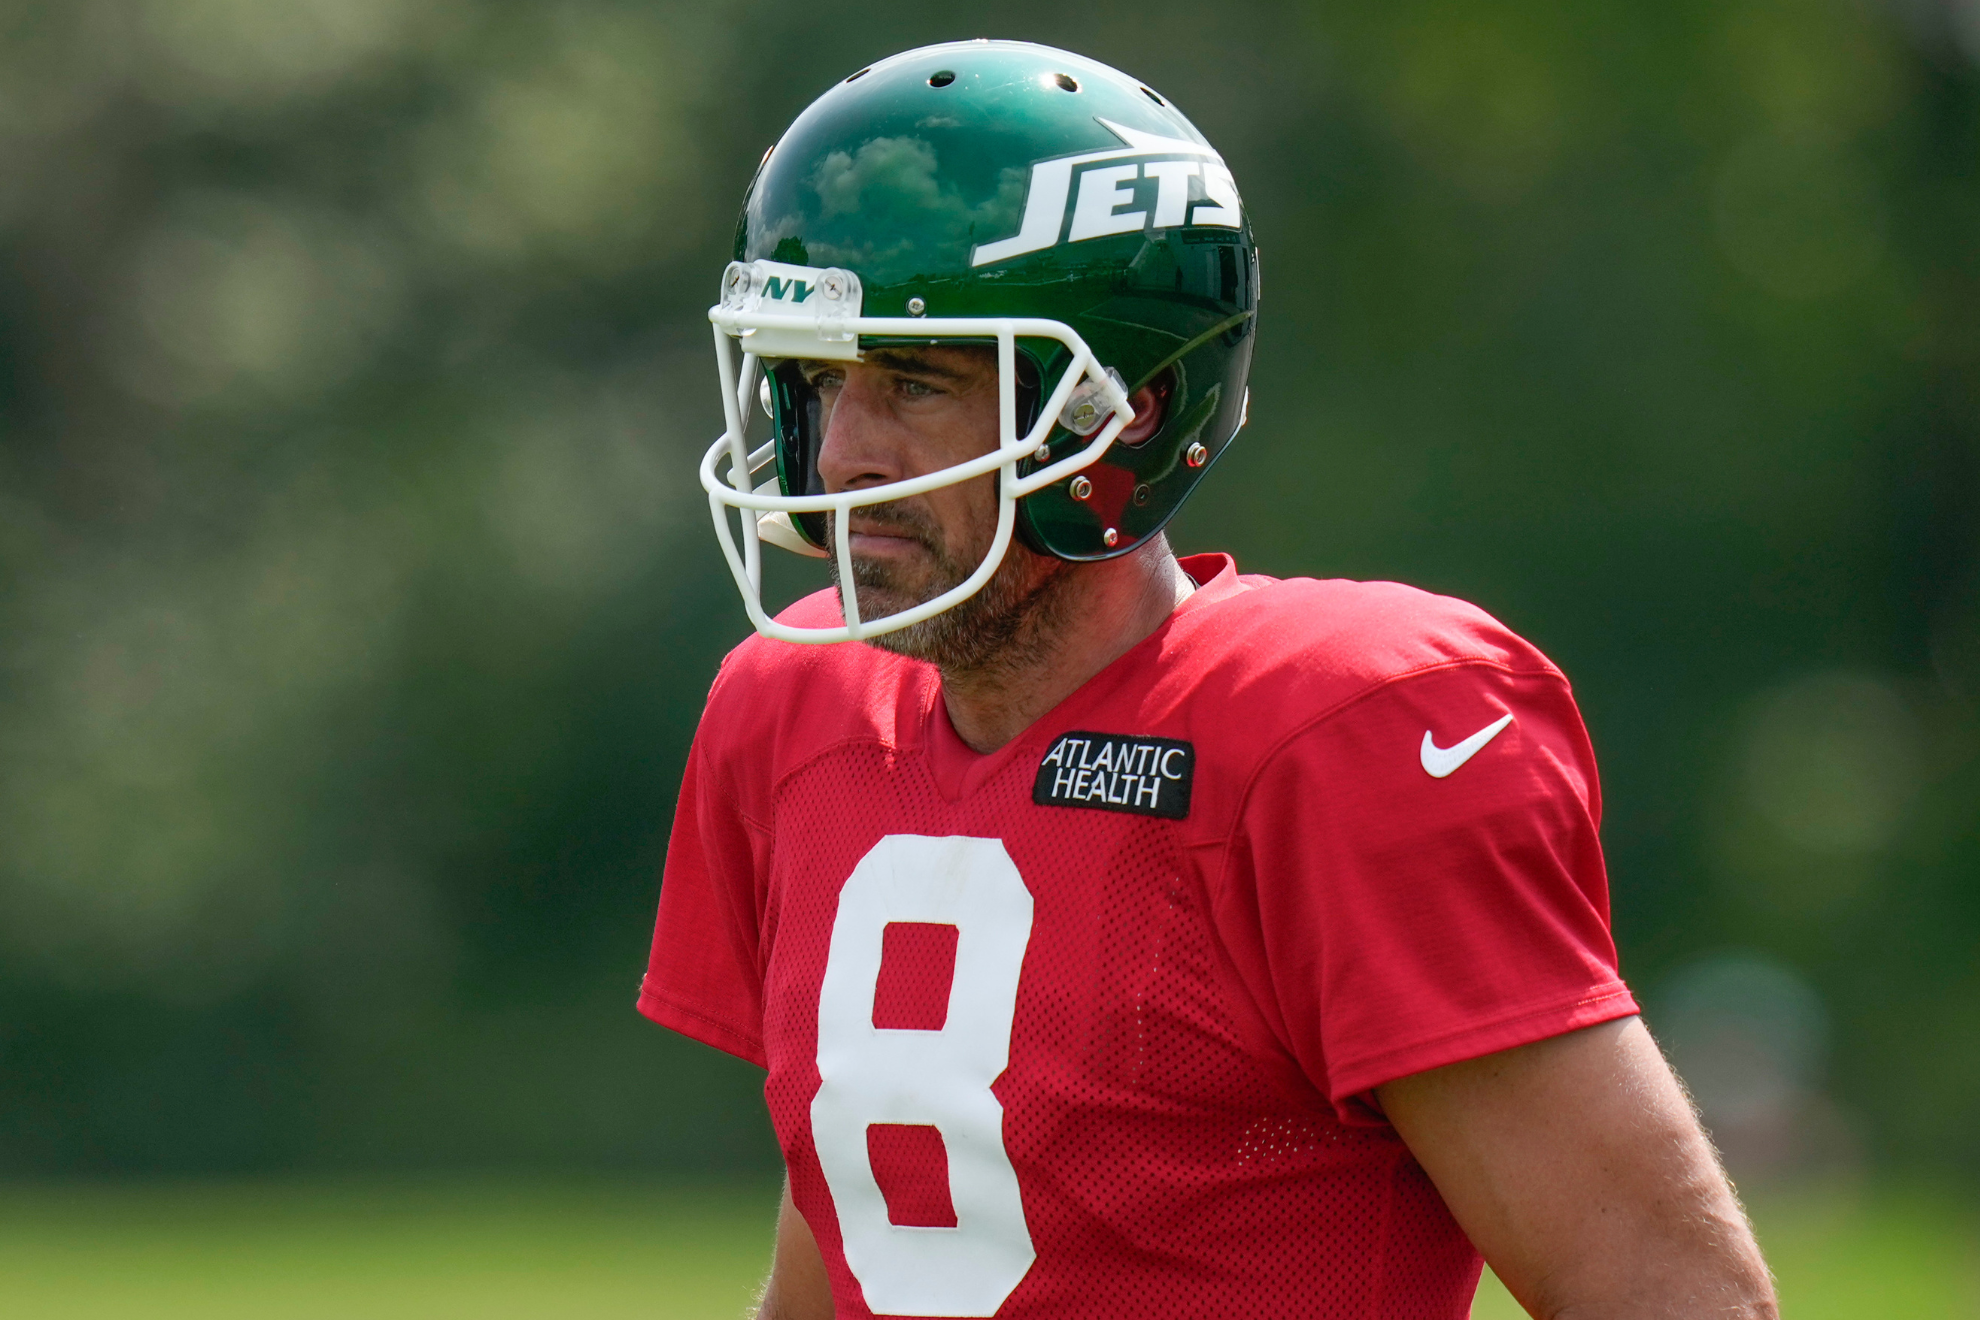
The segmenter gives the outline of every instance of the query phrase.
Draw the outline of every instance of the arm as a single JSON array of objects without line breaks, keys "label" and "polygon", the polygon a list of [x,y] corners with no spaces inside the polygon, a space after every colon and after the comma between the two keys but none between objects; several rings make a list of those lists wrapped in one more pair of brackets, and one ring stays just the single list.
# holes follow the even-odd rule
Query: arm
[{"label": "arm", "polygon": [[827,1272],[811,1231],[792,1201],[787,1178],[780,1203],[772,1269],[759,1306],[756,1320],[832,1320],[834,1309]]},{"label": "arm", "polygon": [[1539,1320],[1625,1320],[1680,1317],[1716,1320],[1773,1320],[1778,1314],[1772,1283],[1748,1224],[1678,1082],[1640,1020],[1628,1018],[1392,1081],[1377,1089],[1378,1100],[1469,1236],[1516,1298]]}]

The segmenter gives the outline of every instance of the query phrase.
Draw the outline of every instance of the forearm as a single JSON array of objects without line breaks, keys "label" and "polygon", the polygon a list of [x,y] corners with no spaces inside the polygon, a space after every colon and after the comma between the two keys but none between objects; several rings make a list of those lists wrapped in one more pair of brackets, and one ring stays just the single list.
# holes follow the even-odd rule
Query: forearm
[{"label": "forearm", "polygon": [[[1771,1281],[1747,1220],[1676,1083],[1666,1093],[1637,1097],[1637,1123],[1594,1152],[1563,1141],[1553,1161],[1535,1161],[1526,1169],[1525,1187],[1504,1189],[1498,1227],[1480,1233],[1493,1244],[1493,1266],[1532,1313],[1546,1320],[1666,1320],[1673,1317],[1756,1320],[1776,1315]],[[1591,1163],[1614,1177],[1604,1192],[1557,1198],[1542,1193],[1543,1209],[1520,1216],[1514,1199],[1537,1184],[1602,1186],[1601,1176],[1590,1179],[1585,1171]]]},{"label": "forearm", "polygon": [[758,1306],[757,1320],[831,1320],[834,1310],[828,1277],[821,1255],[807,1223],[794,1205],[787,1180],[780,1200],[773,1265]]},{"label": "forearm", "polygon": [[1645,1213],[1597,1212],[1586,1250],[1576,1260],[1553,1269],[1532,1258],[1495,1265],[1503,1279],[1509,1274],[1521,1280],[1514,1294],[1541,1320],[1668,1320],[1678,1317],[1718,1320],[1776,1320],[1778,1310],[1769,1275],[1744,1215],[1720,1179],[1717,1197],[1701,1187],[1688,1208],[1662,1207]]},{"label": "forearm", "polygon": [[1475,1244],[1520,1303],[1541,1320],[1770,1320],[1778,1314],[1772,1284],[1746,1219],[1680,1087],[1641,1023],[1631,1018],[1407,1079],[1381,1089],[1390,1116]]}]

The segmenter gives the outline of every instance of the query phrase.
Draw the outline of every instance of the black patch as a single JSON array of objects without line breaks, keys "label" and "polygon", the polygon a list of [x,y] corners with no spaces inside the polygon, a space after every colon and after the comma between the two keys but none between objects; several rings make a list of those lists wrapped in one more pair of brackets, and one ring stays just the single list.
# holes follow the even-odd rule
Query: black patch
[{"label": "black patch", "polygon": [[1040,762],[1033,788],[1033,803],[1043,806],[1090,808],[1176,819],[1186,819],[1190,808],[1194,760],[1193,746],[1189,742],[1165,738],[1072,731],[1056,738]]}]

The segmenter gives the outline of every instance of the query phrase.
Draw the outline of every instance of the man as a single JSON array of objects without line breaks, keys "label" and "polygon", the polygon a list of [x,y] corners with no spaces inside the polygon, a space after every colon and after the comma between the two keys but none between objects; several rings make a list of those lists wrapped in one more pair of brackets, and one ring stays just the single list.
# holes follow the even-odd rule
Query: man
[{"label": "man", "polygon": [[[1535,1316],[1772,1316],[1766,1269],[1711,1150],[1614,969],[1591,752],[1564,678],[1537,652],[1476,608],[1399,586],[1243,577],[1225,556],[1173,557],[1161,529],[1243,421],[1258,293],[1256,253],[1230,171],[1191,125],[1155,91],[1082,57],[1019,43],[968,43],[909,52],[853,74],[802,114],[758,170],[714,320],[729,427],[702,465],[727,558],[760,633],[726,659],[696,737],[670,845],[643,1013],[758,1065],[789,1172],[763,1317],[1464,1317],[1484,1257]],[[838,584],[771,619],[760,603],[760,540],[828,557]],[[747,404],[761,397],[773,442],[750,452]]]}]

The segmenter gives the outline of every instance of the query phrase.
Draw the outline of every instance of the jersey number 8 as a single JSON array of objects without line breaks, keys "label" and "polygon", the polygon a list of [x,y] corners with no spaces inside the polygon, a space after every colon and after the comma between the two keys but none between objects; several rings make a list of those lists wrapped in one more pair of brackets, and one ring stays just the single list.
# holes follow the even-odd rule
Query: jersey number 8
[{"label": "jersey number 8", "polygon": [[[889,835],[861,859],[841,891],[819,1000],[817,1067],[822,1081],[810,1107],[814,1144],[837,1213],[846,1262],[876,1315],[992,1317],[1036,1259],[1014,1169],[1002,1139],[1003,1108],[990,1088],[1008,1065],[1018,981],[1033,922],[1033,898],[999,839]],[[958,929],[947,1019],[940,1030],[883,1029],[872,1025],[885,928],[893,922],[948,924]],[[933,1125],[946,1146],[954,1228],[892,1224],[869,1160],[868,1127],[875,1124]]]}]

